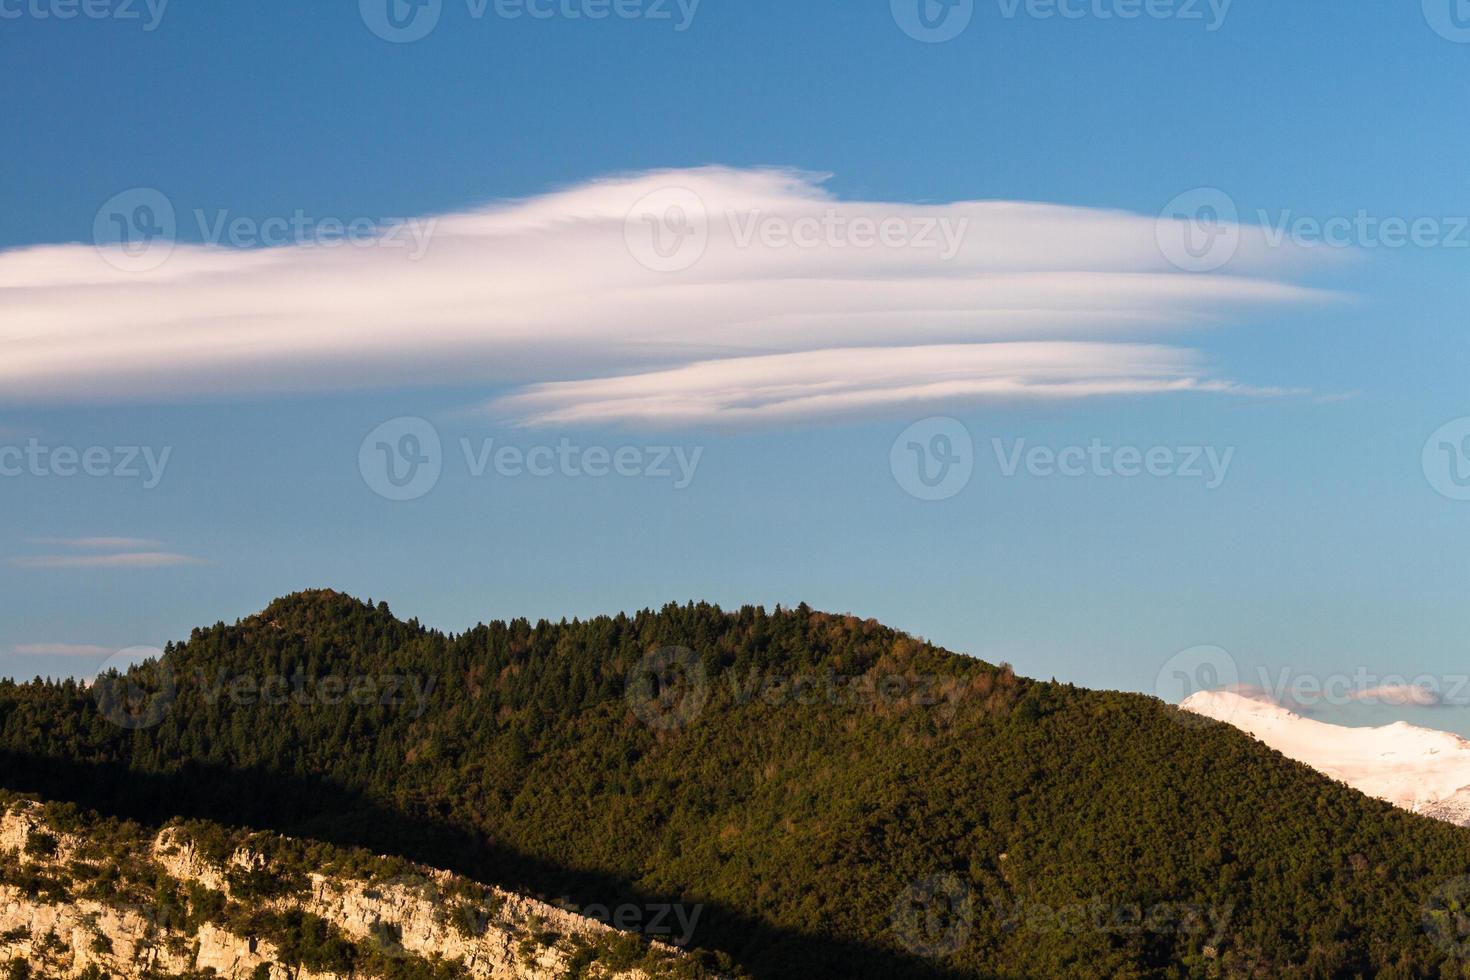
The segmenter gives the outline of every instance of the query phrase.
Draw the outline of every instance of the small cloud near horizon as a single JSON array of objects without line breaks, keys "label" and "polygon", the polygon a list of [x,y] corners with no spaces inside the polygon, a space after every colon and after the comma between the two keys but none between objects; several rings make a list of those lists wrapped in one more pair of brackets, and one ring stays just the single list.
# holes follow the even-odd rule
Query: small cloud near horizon
[{"label": "small cloud near horizon", "polygon": [[[1365,705],[1429,708],[1463,706],[1447,699],[1430,684],[1386,683],[1338,695],[1348,702]],[[1279,696],[1266,688],[1256,684],[1237,684],[1218,689],[1247,699],[1269,704],[1303,715],[1314,714],[1325,705],[1321,697],[1313,697],[1303,700],[1292,696],[1289,692],[1284,696]]]},{"label": "small cloud near horizon", "polygon": [[1235,694],[1246,699],[1258,701],[1284,707],[1291,708],[1265,688],[1258,685],[1248,684],[1237,684],[1221,688],[1222,691]]},{"label": "small cloud near horizon", "polygon": [[1438,707],[1448,704],[1439,692],[1426,685],[1404,684],[1384,684],[1354,692],[1348,696],[1353,700],[1362,703],[1376,703],[1395,706]]},{"label": "small cloud near horizon", "polygon": [[104,658],[112,655],[115,651],[111,648],[96,645],[60,643],[39,643],[35,644],[20,644],[13,647],[12,652],[17,655],[23,656]]},{"label": "small cloud near horizon", "polygon": [[151,539],[132,537],[36,537],[27,539],[29,543],[46,546],[65,547],[83,550],[127,550],[158,549],[162,547],[162,542]]},{"label": "small cloud near horizon", "polygon": [[28,556],[11,559],[10,563],[15,567],[31,569],[125,568],[155,568],[202,564],[206,563],[204,559],[172,552],[132,552],[115,554]]}]

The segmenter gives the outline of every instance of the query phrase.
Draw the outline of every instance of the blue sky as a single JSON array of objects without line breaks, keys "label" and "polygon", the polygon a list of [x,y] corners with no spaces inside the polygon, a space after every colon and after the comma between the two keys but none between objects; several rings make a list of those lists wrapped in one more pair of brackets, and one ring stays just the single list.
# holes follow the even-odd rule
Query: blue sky
[{"label": "blue sky", "polygon": [[[1464,178],[1470,43],[1457,42],[1448,4],[1158,6],[1172,16],[1110,17],[1127,3],[1068,4],[1074,19],[983,1],[954,40],[929,44],[906,35],[889,3],[866,2],[631,4],[628,16],[512,18],[445,0],[433,32],[409,44],[375,37],[357,4],[166,5],[161,15],[55,18],[52,0],[0,3],[0,64],[11,136],[0,169],[0,332],[15,359],[0,369],[0,447],[100,447],[169,451],[162,477],[0,476],[0,674],[87,674],[111,651],[183,638],[191,626],[247,614],[295,588],[336,586],[450,630],[492,617],[586,615],[689,599],[812,605],[874,617],[1037,676],[1151,692],[1176,653],[1209,644],[1228,650],[1242,677],[1436,678],[1448,694],[1467,671],[1464,547],[1470,504],[1437,491],[1421,455],[1432,432],[1465,415],[1470,189]],[[1106,341],[1107,351],[1014,348],[1032,392],[879,399],[831,351],[926,345],[909,370],[885,353],[862,363],[910,386],[945,368],[972,381],[969,354],[932,346],[1034,339],[975,325],[907,254],[855,265],[855,249],[712,251],[693,272],[623,269],[576,220],[658,188],[697,186],[718,227],[726,195],[777,194],[785,208],[970,221],[967,241],[994,249],[950,277],[981,284],[1013,260],[1046,274],[1106,267],[1116,282],[1152,284],[1107,306],[1108,326],[1046,322],[1043,341]],[[232,253],[229,287],[211,293],[214,256],[257,246],[248,231],[294,215],[345,222],[448,215],[419,264],[364,265],[347,245],[321,281],[360,311],[296,304],[288,336],[220,334],[266,297],[293,304],[298,266],[257,281]],[[156,189],[176,212],[178,247],[161,266],[104,289],[89,279],[100,209],[135,188]],[[1231,265],[1194,274],[1133,252],[1172,200],[1199,187],[1219,189],[1247,227]],[[1004,474],[1017,439],[1027,447],[1165,448],[1176,472],[1194,447],[1232,453],[1224,477],[1061,475],[1039,465]],[[494,446],[630,449],[639,473],[699,452],[693,477],[554,475],[471,474],[462,439],[476,452]],[[363,474],[364,437],[398,418],[425,418],[441,442],[438,481],[415,500],[386,500]],[[944,500],[924,500],[895,459],[945,433],[949,417],[973,440],[968,482]],[[708,326],[751,293],[715,291],[700,275],[743,277],[749,255],[802,268],[789,295],[761,276],[766,315],[820,307],[816,319]],[[431,323],[434,290],[414,283],[452,257],[464,288],[496,289],[494,322]],[[789,369],[809,391],[839,385],[856,409],[772,405],[745,419],[752,388]],[[609,408],[601,378],[643,386],[657,373],[659,406],[694,385],[701,409],[652,416]],[[1378,708],[1331,705],[1349,719],[1392,716],[1470,732],[1470,711]],[[852,334],[871,279],[915,322]],[[1064,355],[1087,358],[1087,384],[1118,383],[1117,393],[1059,397],[1047,387],[1077,369]],[[1343,245],[1307,246],[1304,220],[1351,219]],[[1424,244],[1385,246],[1382,221],[1426,219]],[[193,304],[189,320],[172,333],[124,316]],[[574,309],[559,305],[612,268],[619,292]],[[1048,302],[1082,287],[1065,277],[1016,302]],[[370,325],[378,286],[407,300]],[[502,223],[461,251],[459,231],[480,219]],[[1275,247],[1257,226],[1285,223],[1298,234]],[[646,286],[661,298],[649,308],[616,300]],[[248,232],[205,242],[222,216]],[[968,209],[956,201],[1066,206]],[[319,316],[336,344],[313,352]],[[710,388],[738,393],[709,409]],[[842,288],[816,295],[834,269]]]}]

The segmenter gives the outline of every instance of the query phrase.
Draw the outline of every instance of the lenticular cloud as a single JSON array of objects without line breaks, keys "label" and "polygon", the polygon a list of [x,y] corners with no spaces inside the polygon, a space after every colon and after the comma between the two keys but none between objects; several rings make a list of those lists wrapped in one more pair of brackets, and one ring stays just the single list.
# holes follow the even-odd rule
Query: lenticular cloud
[{"label": "lenticular cloud", "polygon": [[776,423],[995,397],[1073,397],[1186,390],[1255,391],[1210,376],[1195,351],[1158,344],[1161,333],[1223,323],[1250,310],[1319,301],[1327,295],[1289,282],[1314,256],[1240,227],[1228,264],[1208,274],[1187,273],[1168,261],[1153,215],[991,200],[932,205],[837,200],[819,176],[791,171],[702,168],[609,178],[533,198],[425,219],[352,242],[311,239],[263,249],[189,243],[194,216],[179,207],[180,241],[154,264],[90,244],[54,245],[0,252],[0,400],[15,403],[178,398],[413,384],[482,382],[511,389],[486,406],[496,415],[523,425]]},{"label": "lenticular cloud", "polygon": [[611,378],[540,384],[491,403],[491,411],[526,425],[577,425],[615,420],[652,425],[664,423],[782,422],[890,408],[971,401],[987,397],[1025,396],[1063,398],[1192,390],[1231,391],[1238,386],[1193,378],[1195,357],[1190,352],[1169,347],[1114,343],[1072,343],[1059,341],[841,349],[709,360],[669,370]]}]

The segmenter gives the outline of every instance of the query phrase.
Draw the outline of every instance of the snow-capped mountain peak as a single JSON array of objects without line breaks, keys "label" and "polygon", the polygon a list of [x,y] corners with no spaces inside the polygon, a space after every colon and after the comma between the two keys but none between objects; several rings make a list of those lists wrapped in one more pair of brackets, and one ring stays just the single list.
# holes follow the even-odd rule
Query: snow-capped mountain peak
[{"label": "snow-capped mountain peak", "polygon": [[1401,721],[1379,727],[1356,728],[1330,724],[1303,717],[1277,704],[1226,691],[1193,693],[1179,705],[1182,709],[1234,725],[1278,751],[1360,791],[1414,812],[1470,827],[1470,742],[1451,733],[1423,728]]}]

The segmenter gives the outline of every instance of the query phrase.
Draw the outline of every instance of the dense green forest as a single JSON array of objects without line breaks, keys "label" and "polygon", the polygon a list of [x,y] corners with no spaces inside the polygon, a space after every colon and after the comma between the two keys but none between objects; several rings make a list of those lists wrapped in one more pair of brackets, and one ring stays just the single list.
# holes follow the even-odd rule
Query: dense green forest
[{"label": "dense green forest", "polygon": [[799,609],[723,611],[703,603],[590,621],[492,623],[449,636],[338,593],[296,594],[241,622],[197,630],[157,662],[91,688],[71,682],[0,683],[0,784],[143,821],[201,817],[394,854],[576,905],[677,903],[701,911],[690,945],[725,954],[757,977],[954,976],[1470,976],[1455,920],[1455,879],[1470,872],[1470,831],[1395,810],[1290,762],[1230,727],[1189,719],[1154,699],[1034,681],[860,619]]}]

